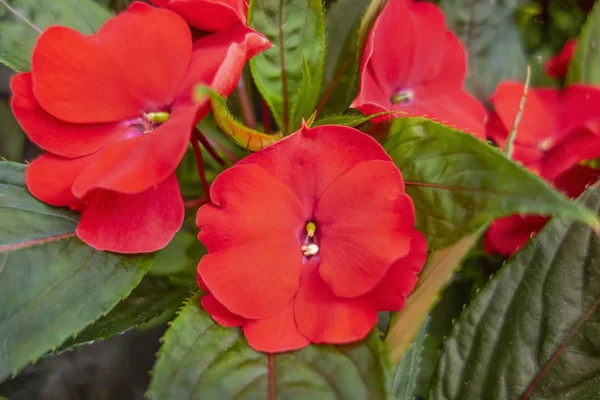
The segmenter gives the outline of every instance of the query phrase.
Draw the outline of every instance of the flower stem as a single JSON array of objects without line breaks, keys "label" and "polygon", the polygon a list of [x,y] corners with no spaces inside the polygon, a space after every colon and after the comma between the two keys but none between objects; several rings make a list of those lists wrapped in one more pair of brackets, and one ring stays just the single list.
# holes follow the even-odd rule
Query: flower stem
[{"label": "flower stem", "polygon": [[262,109],[263,129],[264,133],[265,133],[269,134],[271,129],[270,126],[270,113],[269,108],[265,100],[262,100]]},{"label": "flower stem", "polygon": [[222,158],[214,148],[210,142],[200,130],[196,126],[193,131],[193,136],[198,140],[211,156],[219,165],[223,167],[227,165],[226,161]]},{"label": "flower stem", "polygon": [[194,151],[198,170],[205,196],[209,196],[209,185],[206,178],[202,153],[197,141],[193,139],[191,142]]},{"label": "flower stem", "polygon": [[241,108],[245,125],[255,130],[257,124],[255,115],[254,114],[252,104],[250,100],[246,86],[245,81],[242,76],[239,81],[237,87],[237,91],[239,96]]}]

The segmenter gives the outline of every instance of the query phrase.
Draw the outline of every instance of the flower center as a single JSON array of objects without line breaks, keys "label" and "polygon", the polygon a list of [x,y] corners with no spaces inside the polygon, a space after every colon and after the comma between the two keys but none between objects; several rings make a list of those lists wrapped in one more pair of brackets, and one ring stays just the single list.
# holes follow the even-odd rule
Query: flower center
[{"label": "flower center", "polygon": [[313,222],[308,222],[305,227],[307,235],[303,244],[301,247],[302,252],[305,257],[311,257],[319,254],[319,247],[316,241],[315,235],[316,231],[316,224]]},{"label": "flower center", "polygon": [[406,89],[400,91],[394,95],[391,99],[392,104],[404,104],[402,105],[410,104],[414,98],[414,91],[410,89]]},{"label": "flower center", "polygon": [[545,139],[539,143],[539,148],[543,151],[547,151],[552,147],[553,143],[552,138],[547,138]]},{"label": "flower center", "polygon": [[168,120],[171,115],[167,112],[151,112],[149,113],[144,113],[141,122],[142,127],[143,131],[143,134],[149,134],[157,127]]}]

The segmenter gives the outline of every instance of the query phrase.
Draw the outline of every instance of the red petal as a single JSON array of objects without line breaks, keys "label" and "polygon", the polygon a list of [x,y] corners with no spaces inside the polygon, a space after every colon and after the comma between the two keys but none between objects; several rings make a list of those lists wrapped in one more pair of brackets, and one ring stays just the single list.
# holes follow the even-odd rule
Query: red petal
[{"label": "red petal", "polygon": [[327,187],[342,174],[360,162],[374,160],[390,160],[384,149],[372,138],[355,129],[341,126],[328,125],[316,127],[311,129],[304,127],[299,131],[268,147],[243,159],[239,164],[256,164],[260,165],[285,184],[296,194],[308,210],[311,210]]},{"label": "red petal", "polygon": [[564,192],[568,196],[572,198],[578,197],[590,185],[596,182],[600,179],[600,170],[581,165],[576,165],[561,174],[552,181],[555,187]]},{"label": "red petal", "polygon": [[195,106],[175,109],[168,121],[150,133],[113,143],[94,155],[93,162],[79,175],[73,187],[73,191],[77,197],[83,197],[93,189],[106,189],[122,193],[135,194],[148,189],[161,182],[174,172],[187,149],[195,118]]},{"label": "red petal", "polygon": [[566,77],[568,70],[569,64],[574,53],[576,45],[576,40],[569,40],[564,46],[560,53],[555,56],[551,58],[545,63],[544,68],[547,75],[553,78],[562,78]]},{"label": "red petal", "polygon": [[186,23],[174,13],[136,2],[127,11],[108,21],[96,35],[87,37],[69,28],[57,26],[47,29],[39,38],[33,53],[32,64],[35,96],[44,109],[59,119],[70,122],[85,123],[110,122],[140,116],[145,112],[156,111],[166,111],[177,95],[189,64],[192,47],[191,34]]},{"label": "red petal", "polygon": [[397,104],[393,106],[393,110],[404,112],[411,116],[420,116],[435,120],[444,124],[469,133],[481,139],[485,138],[485,131],[484,124],[486,116],[486,111],[482,104],[463,89],[450,89],[432,84],[418,86],[414,91],[414,98],[413,103],[405,105]]},{"label": "red petal", "polygon": [[134,195],[128,195],[101,190],[92,192],[86,199],[86,203],[76,233],[85,242],[95,249],[123,253],[139,253],[156,251],[165,247],[170,241],[181,226],[184,218],[184,207],[177,179],[174,174],[155,187]]},{"label": "red petal", "polygon": [[[319,272],[321,277],[329,286],[335,295],[343,297],[354,297],[365,293],[374,287],[381,279],[394,261],[406,255],[409,251],[415,218],[413,205],[409,196],[404,193],[404,186],[401,174],[393,163],[385,161],[370,161],[359,164],[345,173],[332,183],[320,199],[315,212],[315,222],[320,233],[320,261]],[[364,190],[368,186],[378,190]]]},{"label": "red petal", "polygon": [[55,156],[51,154],[46,154],[33,161],[27,169],[26,176],[26,184],[31,193],[37,198],[44,202],[55,206],[64,207],[78,208],[80,201],[76,198],[72,192],[72,187],[73,183],[82,170],[91,162],[93,156],[70,159]]},{"label": "red petal", "polygon": [[231,29],[238,25],[245,25],[246,21],[247,5],[245,0],[149,0],[154,4],[158,6],[165,7],[178,14],[185,19],[188,24],[203,31],[217,32]]},{"label": "red petal", "polygon": [[264,37],[246,26],[240,25],[233,30],[209,35],[195,41],[190,66],[178,98],[175,104],[187,104],[194,103],[193,93],[198,84],[205,84],[224,96],[228,96],[236,87],[246,62],[255,55],[271,47],[270,42]]},{"label": "red petal", "polygon": [[335,297],[326,284],[320,279],[316,266],[308,264],[303,269],[300,288],[294,302],[294,313],[298,331],[314,343],[348,343],[360,340],[367,336],[377,322],[377,311],[362,300]]},{"label": "red petal", "polygon": [[298,332],[294,318],[293,309],[293,302],[282,311],[273,317],[257,320],[247,321],[243,327],[243,331],[250,347],[258,351],[272,353],[297,350],[306,346],[310,343],[309,340]]},{"label": "red petal", "polygon": [[[553,139],[562,133],[559,118],[561,110],[558,104],[559,92],[553,89],[530,89],[526,101],[524,110],[519,125],[518,135],[515,143],[536,146],[543,141],[549,138]],[[513,128],[514,120],[518,112],[525,84],[516,82],[503,82],[498,85],[495,93],[490,99],[493,104],[497,114],[508,131]]]},{"label": "red petal", "polygon": [[238,327],[243,325],[246,320],[244,318],[239,316],[232,313],[225,307],[211,294],[206,294],[208,295],[203,296],[201,300],[202,305],[205,311],[209,313],[214,320],[219,324],[226,327]]},{"label": "red petal", "polygon": [[600,156],[600,133],[595,133],[586,128],[575,130],[571,136],[561,141],[552,147],[552,149],[545,154],[542,170],[542,176],[548,180],[553,180],[558,176],[579,163],[584,160],[593,159]]},{"label": "red petal", "polygon": [[411,293],[417,282],[417,275],[422,269],[425,263],[427,256],[427,243],[425,237],[419,232],[414,229],[411,241],[410,253],[402,259],[396,261],[376,286],[372,290],[361,297],[365,301],[374,306],[377,310],[396,311],[400,310],[404,305],[406,297]]},{"label": "red petal", "polygon": [[496,220],[491,225],[484,238],[484,247],[487,252],[492,253],[496,253],[508,255],[512,255],[528,241],[532,235],[538,232],[542,229],[548,219],[540,216],[523,216],[515,215]]},{"label": "red petal", "polygon": [[100,149],[115,138],[126,131],[127,126],[119,123],[89,124],[73,124],[64,122],[54,117],[41,108],[34,96],[33,92],[32,73],[22,73],[13,77],[11,81],[11,89],[13,94],[11,106],[15,116],[31,140],[42,148],[55,154],[65,157],[77,157],[90,154]]},{"label": "red petal", "polygon": [[211,293],[232,312],[247,318],[256,319],[274,315],[289,303],[297,290],[302,262],[301,244],[299,237],[307,218],[301,204],[289,189],[258,165],[237,165],[218,175],[211,188],[211,198],[215,205],[203,205],[198,212],[197,223],[200,229],[199,239],[209,249],[209,254],[202,258],[198,267],[198,272]]}]

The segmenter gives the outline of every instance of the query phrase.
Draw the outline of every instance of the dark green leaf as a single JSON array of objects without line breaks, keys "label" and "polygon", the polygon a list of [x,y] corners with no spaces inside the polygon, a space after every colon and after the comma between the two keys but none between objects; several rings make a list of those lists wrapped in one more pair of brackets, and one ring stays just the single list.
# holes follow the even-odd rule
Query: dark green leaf
[{"label": "dark green leaf", "polygon": [[0,101],[0,159],[5,159],[11,161],[21,161],[23,157],[25,142],[25,135],[13,115],[8,102],[6,101]]},{"label": "dark green leaf", "polygon": [[[301,118],[308,118],[314,110],[322,81],[325,53],[325,32],[322,0],[297,1],[293,0],[251,0],[249,7],[249,24],[268,38],[274,47],[254,57],[250,62],[251,71],[255,82],[265,100],[269,105],[276,121],[284,133],[294,132],[299,126]],[[303,78],[303,69],[310,75]],[[296,110],[293,116],[291,110]]]},{"label": "dark green leaf", "polygon": [[441,0],[440,5],[445,15],[448,26],[457,34],[467,51],[469,71],[467,75],[467,86],[481,101],[487,101],[488,97],[493,94],[498,83],[503,80],[524,80],[526,73],[526,59],[515,21],[516,0],[496,1],[456,0]]},{"label": "dark green leaf", "polygon": [[[600,391],[600,335],[599,331],[600,311],[596,308],[600,303],[600,240],[589,228],[581,224],[554,218],[535,238],[531,240],[508,262],[465,310],[447,341],[432,382],[429,399],[517,399],[522,398],[596,400]],[[600,189],[597,187],[588,191],[584,197],[586,206],[600,212]]]},{"label": "dark green leaf", "polygon": [[[361,343],[343,346],[310,346],[299,351],[284,353],[273,356],[273,368],[269,368],[269,355],[252,350],[247,344],[239,329],[225,328],[218,325],[199,306],[198,294],[186,305],[166,333],[149,389],[150,398],[154,400],[195,398],[202,399],[306,399],[387,399],[390,395],[387,390],[391,385],[387,363],[383,358],[383,345],[376,331]],[[270,381],[274,384],[274,394],[269,391]]]},{"label": "dark green leaf", "polygon": [[326,26],[327,48],[323,91],[320,106],[326,115],[339,113],[345,110],[356,96],[358,91],[360,59],[362,55],[358,50],[358,34],[362,19],[371,0],[337,0],[326,13]]},{"label": "dark green leaf", "polygon": [[[3,0],[0,4],[0,61],[16,71],[29,71],[32,51],[36,41],[42,30],[51,25],[60,25],[72,28],[84,34],[93,34],[112,14],[105,8],[90,0]],[[6,1],[11,9],[2,3]]]},{"label": "dark green leaf", "polygon": [[599,85],[600,81],[600,4],[596,3],[588,17],[579,37],[573,57],[569,65],[567,80],[568,84],[581,83]]},{"label": "dark green leaf", "polygon": [[594,227],[598,226],[597,216],[576,202],[572,202],[551,188],[546,182],[512,161],[495,148],[471,136],[437,123],[419,118],[403,118],[395,120],[393,128],[394,134],[384,146],[403,174],[407,187],[407,191],[414,201],[417,212],[417,228],[426,235],[431,249],[438,249],[448,246],[467,234],[475,231],[494,219],[513,214],[557,215],[586,222]]},{"label": "dark green leaf", "polygon": [[79,216],[66,210],[50,207],[34,199],[24,187],[23,179],[25,166],[3,161],[0,165],[0,252],[0,342],[0,381],[64,342],[67,338],[81,330],[110,310],[138,284],[150,265],[151,256],[123,256],[94,250],[75,237],[74,231]]},{"label": "dark green leaf", "polygon": [[165,313],[173,315],[181,306],[186,297],[190,296],[189,290],[155,278],[145,278],[133,292],[106,315],[88,327],[82,332],[65,343],[61,347],[60,351],[69,350],[84,345],[107,339],[117,334],[123,333],[140,325],[144,324]]}]

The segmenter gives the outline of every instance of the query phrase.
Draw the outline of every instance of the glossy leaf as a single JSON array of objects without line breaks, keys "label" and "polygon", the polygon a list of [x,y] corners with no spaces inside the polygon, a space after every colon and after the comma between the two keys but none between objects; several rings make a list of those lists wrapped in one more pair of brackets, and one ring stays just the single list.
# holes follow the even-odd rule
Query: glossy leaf
[{"label": "glossy leaf", "polygon": [[421,364],[421,358],[423,353],[429,325],[427,319],[422,325],[397,367],[394,373],[393,384],[393,394],[397,400],[414,400]]},{"label": "glossy leaf", "polygon": [[[465,310],[447,341],[433,380],[429,398],[433,400],[482,398],[507,399],[596,399],[600,389],[600,335],[598,330],[600,295],[600,239],[587,226],[555,217],[536,237],[531,240],[508,262]],[[585,203],[593,209],[600,212],[600,189],[596,187],[585,194]]]},{"label": "glossy leaf", "polygon": [[364,342],[343,346],[310,346],[299,351],[274,355],[270,368],[269,355],[252,350],[247,344],[239,329],[221,327],[214,322],[208,314],[200,308],[198,295],[190,300],[167,331],[153,374],[148,395],[153,400],[189,398],[229,400],[256,399],[387,399],[390,395],[387,388],[391,387],[387,363],[383,358],[383,346],[378,334],[374,331]]},{"label": "glossy leaf", "polygon": [[568,199],[554,190],[544,181],[518,164],[511,161],[497,149],[469,135],[437,123],[419,118],[395,119],[393,129],[394,134],[384,146],[401,171],[406,182],[406,190],[413,200],[417,211],[417,228],[427,235],[430,250],[446,247],[466,235],[477,230],[494,219],[513,214],[559,215],[568,218],[583,221],[597,229],[599,220],[595,214],[581,205]]},{"label": "glossy leaf", "polygon": [[487,101],[488,97],[494,93],[498,83],[503,80],[524,80],[526,73],[526,60],[518,29],[515,21],[516,1],[484,1],[462,0],[441,0],[440,5],[444,13],[448,26],[457,34],[466,50],[468,57],[468,71],[466,83],[470,91],[483,101]]},{"label": "glossy leaf", "polygon": [[60,25],[72,28],[84,34],[92,34],[112,15],[110,11],[91,0],[1,0],[0,5],[0,61],[16,71],[29,71],[32,51],[36,41],[42,30],[51,25]]},{"label": "glossy leaf", "polygon": [[181,306],[184,300],[191,295],[189,289],[176,286],[165,281],[154,278],[145,278],[133,292],[106,315],[62,345],[60,351],[69,350],[84,345],[107,339],[115,335],[120,334],[144,324],[166,313],[173,316]]},{"label": "glossy leaf", "polygon": [[[302,118],[306,119],[313,113],[320,90],[323,74],[325,54],[325,30],[322,0],[297,1],[293,0],[250,0],[248,16],[249,25],[267,37],[274,47],[250,59],[251,72],[257,87],[268,104],[279,127],[285,133],[293,132],[298,129]],[[308,75],[303,77],[303,69]]]},{"label": "glossy leaf", "polygon": [[49,351],[61,345],[65,340],[108,312],[137,286],[150,265],[151,256],[123,256],[94,250],[76,238],[74,232],[78,219],[77,215],[69,211],[50,207],[34,199],[24,186],[24,176],[25,166],[4,161],[0,166],[0,252],[0,342],[0,381]]},{"label": "glossy leaf", "polygon": [[570,63],[567,78],[567,83],[571,84],[576,83],[583,83],[587,84],[600,85],[600,50],[599,46],[600,38],[600,5],[596,3],[585,24],[578,39],[575,51]]}]

